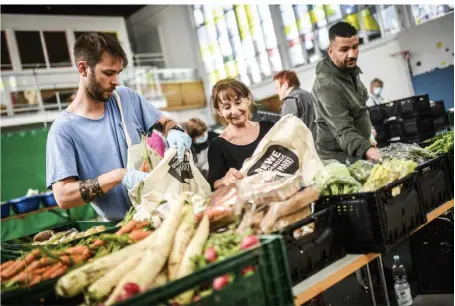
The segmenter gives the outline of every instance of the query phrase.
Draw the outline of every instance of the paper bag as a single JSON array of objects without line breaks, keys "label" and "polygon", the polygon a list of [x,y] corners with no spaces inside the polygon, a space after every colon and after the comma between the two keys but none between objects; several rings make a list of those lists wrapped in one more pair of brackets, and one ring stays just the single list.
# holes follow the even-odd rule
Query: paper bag
[{"label": "paper bag", "polygon": [[166,151],[164,157],[156,167],[148,174],[144,180],[129,190],[129,196],[132,203],[136,210],[144,212],[144,207],[147,212],[152,214],[154,210],[158,208],[160,200],[168,200],[185,192],[191,192],[198,195],[205,196],[211,192],[210,186],[194,164],[191,150],[186,150],[183,162],[180,163],[177,158],[177,151],[174,147]]},{"label": "paper bag", "polygon": [[317,153],[311,131],[307,127],[300,119],[291,114],[282,117],[270,130],[261,141],[251,157],[245,161],[240,171],[245,176],[250,176],[265,171],[277,171],[283,173],[290,174],[301,173],[305,185],[310,185],[316,173],[324,166]]}]

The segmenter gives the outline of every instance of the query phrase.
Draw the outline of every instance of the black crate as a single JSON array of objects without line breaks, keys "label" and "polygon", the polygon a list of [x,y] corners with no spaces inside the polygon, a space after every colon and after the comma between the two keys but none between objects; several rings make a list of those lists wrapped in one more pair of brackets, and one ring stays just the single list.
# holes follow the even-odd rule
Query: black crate
[{"label": "black crate", "polygon": [[416,180],[420,198],[425,215],[426,214],[443,204],[447,201],[451,199],[451,192],[450,192],[448,172],[447,156],[445,155],[436,158],[418,166],[415,171],[416,176]]},{"label": "black crate", "polygon": [[374,127],[376,131],[376,135],[375,139],[376,139],[378,143],[381,142],[386,142],[389,138],[389,136],[388,131],[386,126],[382,124],[375,124]]},{"label": "black crate", "polygon": [[453,269],[454,271],[454,249],[453,245],[454,239],[454,230],[453,219],[437,218],[427,225],[415,233],[410,238],[410,249],[412,258],[413,270],[416,274],[420,291],[419,292],[423,294],[443,294],[441,293],[453,294],[454,284]]},{"label": "black crate", "polygon": [[404,118],[417,116],[419,114],[418,113],[415,101],[412,96],[411,97],[400,100],[396,101],[396,102],[399,106],[400,110],[400,116],[404,117]]},{"label": "black crate", "polygon": [[433,117],[433,125],[435,133],[439,131],[443,131],[448,129],[450,126],[447,116],[447,114],[443,113],[445,114],[438,117]]},{"label": "black crate", "polygon": [[[424,94],[425,95],[418,95],[405,98],[393,101],[397,105],[396,107],[399,111],[399,116],[404,117],[411,117],[419,115],[431,115],[431,108],[428,95]],[[398,116],[397,114],[392,116]]]},{"label": "black crate", "polygon": [[376,106],[369,107],[370,119],[372,123],[382,123],[384,119],[384,114],[383,109],[380,105]]},{"label": "black crate", "polygon": [[419,134],[424,135],[422,136],[426,138],[424,139],[429,139],[435,136],[435,134],[433,122],[433,117],[429,116],[420,116],[418,120]]},{"label": "black crate", "polygon": [[385,103],[380,105],[380,107],[381,107],[385,118],[400,116],[400,113],[399,104],[395,102],[388,102],[390,103]]},{"label": "black crate", "polygon": [[[281,234],[286,246],[289,268],[291,276],[292,284],[295,285],[321,270],[335,261],[345,256],[346,252],[343,246],[338,232],[336,232],[333,226],[333,208],[329,207],[321,210],[304,219],[281,230],[278,234]],[[294,231],[313,222],[315,223],[315,231],[298,239],[294,238]]]},{"label": "black crate", "polygon": [[389,139],[391,138],[402,137],[404,136],[402,124],[402,120],[398,117],[392,117],[385,120],[385,127],[386,125],[387,132]]},{"label": "black crate", "polygon": [[[334,207],[335,220],[335,229],[342,235],[342,239],[348,253],[357,253],[362,254],[368,252],[386,253],[395,245],[408,235],[419,226],[423,224],[426,220],[419,198],[414,173],[374,192],[370,192],[347,195],[320,197],[320,203],[324,207],[330,206]],[[401,192],[397,195],[393,197],[392,192],[396,187],[401,187]]]},{"label": "black crate", "polygon": [[444,101],[440,100],[442,101],[436,101],[431,105],[430,106],[431,109],[430,110],[432,117],[436,118],[437,117],[444,116],[447,118]]},{"label": "black crate", "polygon": [[404,135],[405,136],[414,136],[419,134],[419,129],[418,118],[416,117],[412,117],[410,118],[403,118],[402,121],[402,127]]}]

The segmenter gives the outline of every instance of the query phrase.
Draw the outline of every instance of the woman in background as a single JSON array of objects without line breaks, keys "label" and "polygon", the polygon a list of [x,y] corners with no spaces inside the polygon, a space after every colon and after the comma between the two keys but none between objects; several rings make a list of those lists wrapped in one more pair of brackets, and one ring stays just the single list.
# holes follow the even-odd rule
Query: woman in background
[{"label": "woman in background", "polygon": [[213,190],[225,185],[235,182],[244,176],[239,172],[245,160],[251,156],[264,136],[272,127],[273,123],[265,121],[259,122],[250,121],[251,114],[249,109],[253,99],[251,92],[245,84],[233,78],[227,78],[216,83],[212,90],[212,103],[214,108],[226,127],[220,136],[213,139],[209,146],[208,155],[209,171],[208,180]]}]

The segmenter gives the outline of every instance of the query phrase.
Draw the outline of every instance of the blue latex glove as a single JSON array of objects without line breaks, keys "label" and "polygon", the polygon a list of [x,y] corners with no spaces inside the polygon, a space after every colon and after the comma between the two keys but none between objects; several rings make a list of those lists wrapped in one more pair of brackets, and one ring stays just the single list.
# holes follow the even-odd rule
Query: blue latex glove
[{"label": "blue latex glove", "polygon": [[192,141],[189,135],[185,133],[178,130],[172,129],[168,132],[168,135],[166,139],[169,145],[169,147],[177,147],[177,155],[179,162],[183,162],[184,154],[186,149],[190,149],[192,144]]},{"label": "blue latex glove", "polygon": [[135,185],[142,181],[142,180],[149,174],[144,172],[132,169],[128,169],[123,179],[122,178],[122,183],[128,190],[132,189]]}]

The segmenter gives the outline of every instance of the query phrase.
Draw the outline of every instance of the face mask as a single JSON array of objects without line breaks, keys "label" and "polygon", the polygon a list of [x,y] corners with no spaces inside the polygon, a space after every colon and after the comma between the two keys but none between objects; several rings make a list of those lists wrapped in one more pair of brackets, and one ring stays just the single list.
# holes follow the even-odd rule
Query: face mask
[{"label": "face mask", "polygon": [[202,144],[206,142],[207,142],[208,138],[208,134],[206,131],[203,135],[195,139],[195,144]]},{"label": "face mask", "polygon": [[373,89],[373,94],[378,97],[379,97],[382,91],[382,87],[377,87]]}]

